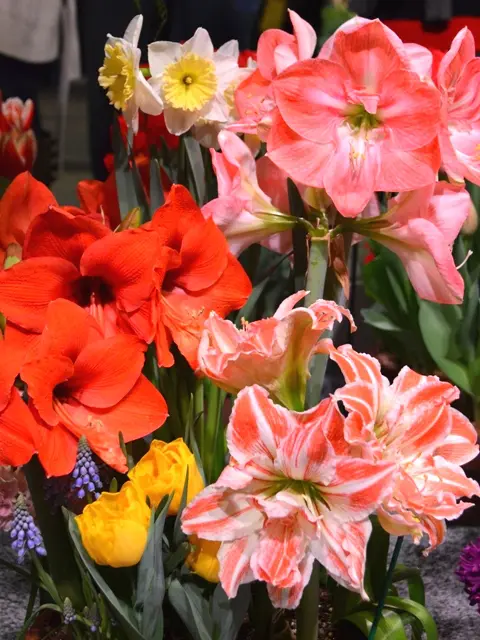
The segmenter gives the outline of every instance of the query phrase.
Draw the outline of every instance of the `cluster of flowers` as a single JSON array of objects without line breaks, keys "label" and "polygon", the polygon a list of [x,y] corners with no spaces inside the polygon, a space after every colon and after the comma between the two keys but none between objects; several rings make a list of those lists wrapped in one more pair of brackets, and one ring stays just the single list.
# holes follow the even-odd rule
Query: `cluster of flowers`
[{"label": "cluster of flowers", "polygon": [[[186,501],[190,502],[205,486],[193,454],[181,438],[169,443],[153,439],[149,450],[128,474],[129,479],[117,493],[104,492],[97,501],[86,506],[82,513],[76,519],[82,537],[82,541],[89,554],[98,564],[116,567],[132,566],[139,562],[146,546],[151,517],[151,510],[156,509],[164,497],[172,495],[167,515],[175,515],[179,512],[187,470],[189,479]],[[218,582],[218,564],[217,555],[219,543],[200,540],[193,534],[190,538],[192,549],[186,559],[187,565],[199,575],[212,582]]]},{"label": "cluster of flowers", "polygon": [[34,103],[30,100],[23,101],[18,98],[10,98],[4,101],[0,99],[0,177],[11,179],[23,171],[31,171],[37,155],[37,144],[35,134],[31,128],[34,114]]},{"label": "cluster of flowers", "polygon": [[[150,114],[164,114],[168,131],[177,135],[189,130],[210,148],[219,183],[219,198],[204,209],[225,233],[235,254],[253,242],[266,241],[272,249],[285,251],[291,238],[287,231],[291,226],[285,188],[287,175],[296,181],[307,202],[311,202],[312,188],[316,188],[315,202],[333,203],[355,232],[381,242],[399,255],[420,297],[442,303],[457,303],[463,297],[463,283],[451,256],[451,245],[472,209],[471,201],[463,185],[464,178],[480,184],[480,119],[476,86],[480,68],[472,35],[466,27],[456,37],[449,52],[433,66],[433,54],[419,45],[405,44],[381,22],[354,18],[343,25],[324,45],[316,58],[312,58],[317,41],[313,28],[291,11],[293,35],[277,30],[268,30],[259,38],[256,69],[251,61],[246,69],[238,66],[238,49],[230,42],[214,52],[209,36],[202,28],[187,43],[156,42],[149,45],[150,80],[146,80],[139,65],[138,39],[142,16],[133,20],[123,38],[109,38],[104,66],[100,70],[100,82],[108,91],[109,98],[135,127],[139,109]],[[386,202],[386,214],[381,217],[375,192],[400,193]],[[266,142],[267,156],[254,161],[261,141]],[[435,182],[442,166],[452,182]],[[244,132],[245,143],[236,137],[233,132]],[[204,136],[205,127],[216,135]]]},{"label": "cluster of flowers", "polygon": [[[3,340],[0,344],[3,365],[0,386],[0,464],[23,465],[37,452],[48,477],[70,474],[76,464],[78,440],[84,435],[91,449],[106,463],[121,472],[127,469],[118,436],[120,431],[126,443],[151,433],[162,425],[167,415],[166,403],[158,390],[142,375],[146,345],[155,342],[159,366],[171,366],[174,361],[169,349],[173,340],[194,370],[197,365],[197,350],[205,320],[213,310],[223,316],[245,304],[252,286],[240,264],[231,254],[224,236],[211,220],[205,220],[186,188],[173,186],[166,204],[157,212],[152,221],[134,229],[125,228],[114,232],[101,220],[74,208],[60,208],[49,191],[24,173],[13,181],[1,202],[12,214],[2,242],[9,267],[0,272],[0,306],[7,320]],[[29,407],[24,403],[13,384],[17,374],[28,387]]]},{"label": "cluster of flowers", "polygon": [[[432,76],[432,56],[422,48],[404,44],[380,22],[356,19],[343,25],[313,59],[316,38],[312,28],[291,11],[294,35],[268,30],[258,41],[258,67],[239,68],[237,44],[229,42],[216,51],[203,28],[184,44],[157,41],[149,46],[150,80],[143,75],[137,46],[142,19],[134,18],[123,38],[109,38],[99,81],[135,131],[140,111],[165,118],[166,129],[175,136],[190,131],[210,147],[220,195],[200,209],[184,186],[172,185],[165,203],[142,225],[131,214],[121,222],[85,197],[81,207],[60,207],[49,191],[24,173],[12,181],[1,202],[0,224],[0,308],[5,318],[4,340],[0,341],[0,464],[20,466],[36,453],[48,477],[72,474],[75,488],[97,492],[99,477],[86,446],[116,471],[128,473],[122,444],[155,433],[168,416],[162,393],[142,374],[147,346],[153,344],[159,368],[174,365],[173,342],[194,371],[237,397],[226,429],[230,461],[214,484],[205,487],[192,455],[181,439],[167,445],[156,440],[118,493],[103,492],[77,519],[84,546],[97,563],[120,567],[138,563],[144,550],[153,507],[173,492],[170,514],[178,513],[187,467],[190,481],[181,525],[196,549],[188,562],[199,572],[218,577],[228,597],[234,597],[240,584],[257,580],[266,582],[275,607],[296,608],[316,558],[339,583],[366,597],[363,581],[372,514],[390,534],[411,535],[416,543],[426,533],[433,548],[445,538],[445,519],[457,518],[469,504],[457,500],[480,493],[479,485],[466,477],[460,466],[477,455],[476,432],[470,422],[451,406],[459,391],[447,382],[404,368],[391,385],[382,375],[378,361],[347,346],[336,348],[323,334],[350,312],[333,302],[318,300],[306,307],[297,307],[307,292],[299,291],[282,302],[274,316],[237,328],[225,317],[245,304],[253,287],[235,255],[256,241],[282,252],[288,251],[297,217],[289,216],[286,177],[295,180],[313,221],[304,221],[323,242],[351,232],[374,238],[399,254],[415,287],[424,298],[453,304],[463,298],[463,281],[453,262],[451,246],[472,205],[461,180],[466,177],[479,183],[477,141],[480,117],[474,81],[479,69],[470,32],[462,30]],[[303,411],[311,357],[326,353],[341,368],[346,384],[316,406]],[[381,215],[375,191],[398,192]],[[436,181],[440,165],[457,184]],[[15,381],[27,386],[28,406],[22,399]],[[265,141],[268,155],[255,158]]]}]

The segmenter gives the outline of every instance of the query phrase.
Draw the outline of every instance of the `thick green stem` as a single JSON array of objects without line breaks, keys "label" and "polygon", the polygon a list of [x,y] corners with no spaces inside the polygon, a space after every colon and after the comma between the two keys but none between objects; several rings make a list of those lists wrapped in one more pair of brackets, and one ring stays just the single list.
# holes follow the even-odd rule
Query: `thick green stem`
[{"label": "thick green stem", "polygon": [[81,610],[84,605],[81,577],[69,539],[66,524],[63,516],[59,508],[52,513],[44,495],[43,486],[45,478],[43,470],[38,460],[35,456],[24,468],[35,512],[36,518],[42,534],[47,554],[47,560],[49,572],[54,582],[62,601],[68,597],[77,611]]},{"label": "thick green stem", "polygon": [[319,599],[320,577],[320,564],[315,560],[310,580],[304,591],[296,614],[297,626],[297,640],[317,640],[318,636],[318,609]]},{"label": "thick green stem", "polygon": [[377,628],[381,618],[387,595],[391,585],[394,570],[398,560],[404,537],[400,535],[397,539],[392,556],[388,570],[386,575],[382,593],[378,603],[372,626],[367,640],[374,640],[376,635]]},{"label": "thick green stem", "polygon": [[[311,240],[308,269],[307,282],[307,290],[309,293],[305,302],[306,307],[310,305],[322,297],[324,289],[328,266],[328,241],[324,238],[313,237]],[[310,372],[311,376],[309,382],[307,390],[307,407],[315,406],[320,400],[328,357],[322,354],[312,357]]]},{"label": "thick green stem", "polygon": [[204,383],[202,379],[197,379],[196,382],[194,398],[194,416],[197,426],[198,439],[197,439],[200,456],[202,460],[202,463],[205,467],[205,424],[204,401]]},{"label": "thick green stem", "polygon": [[218,427],[219,415],[218,406],[220,398],[220,390],[212,381],[206,381],[207,393],[206,397],[207,401],[205,423],[205,457],[204,468],[207,480],[210,484],[212,481],[212,474],[215,464],[215,458],[217,450],[216,442],[218,431]]}]

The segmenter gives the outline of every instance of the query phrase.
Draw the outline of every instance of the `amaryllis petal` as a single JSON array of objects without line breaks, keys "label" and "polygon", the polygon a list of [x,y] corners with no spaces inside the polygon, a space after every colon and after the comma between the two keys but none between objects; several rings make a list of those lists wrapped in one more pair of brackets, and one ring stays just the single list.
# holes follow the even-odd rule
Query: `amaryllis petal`
[{"label": "amaryllis petal", "polygon": [[56,199],[48,188],[34,178],[27,171],[18,175],[10,184],[3,195],[0,202],[0,243],[1,249],[5,250],[10,243],[15,242],[22,246],[27,229],[34,218],[40,214],[46,212],[50,206],[57,205]]},{"label": "amaryllis petal", "polygon": [[5,328],[4,339],[0,341],[0,357],[2,364],[0,371],[0,411],[4,409],[10,400],[11,391],[16,377],[19,373],[26,356],[29,351],[40,339],[39,335],[22,329],[12,324],[7,323]]},{"label": "amaryllis petal", "polygon": [[138,309],[150,296],[153,289],[153,275],[157,257],[160,248],[156,234],[145,229],[133,229],[110,235],[99,242],[94,244],[83,254],[80,267],[82,274],[87,277],[97,277],[108,283],[115,292],[117,301],[126,312]]},{"label": "amaryllis petal", "polygon": [[296,609],[299,604],[305,587],[308,583],[310,578],[314,560],[314,555],[306,555],[302,560],[298,566],[298,571],[300,578],[294,585],[288,588],[283,588],[268,584],[267,587],[269,596],[274,606],[281,609]]},{"label": "amaryllis petal", "polygon": [[256,459],[265,457],[273,459],[281,441],[287,434],[294,424],[289,416],[289,412],[281,407],[272,403],[266,390],[255,385],[242,390],[238,395],[233,410],[227,433],[227,440],[230,451],[237,462],[244,465]]},{"label": "amaryllis petal", "polygon": [[136,336],[118,335],[88,345],[78,356],[75,362],[74,373],[68,383],[69,393],[80,402],[91,407],[102,408],[112,407],[122,400],[135,385],[140,375],[144,362],[144,355],[145,345]]},{"label": "amaryllis petal", "polygon": [[364,599],[369,599],[363,587],[366,559],[366,546],[371,533],[372,526],[369,520],[353,523],[339,523],[332,519],[323,521],[318,525],[322,535],[320,539],[312,544],[312,552],[318,561],[322,564],[338,583],[349,589],[359,592]]},{"label": "amaryllis petal", "polygon": [[441,445],[435,451],[436,455],[440,456],[455,464],[462,465],[470,461],[478,455],[477,433],[475,428],[468,419],[455,409],[451,409],[451,428],[447,437]]},{"label": "amaryllis petal", "polygon": [[29,228],[25,240],[23,258],[42,257],[50,256],[67,260],[78,268],[83,254],[87,247],[99,239],[111,233],[108,227],[86,216],[74,216],[60,209],[53,209],[37,217]]},{"label": "amaryllis petal", "polygon": [[230,541],[247,536],[262,529],[264,516],[256,509],[251,500],[228,490],[218,489],[212,484],[199,494],[185,509],[182,515],[182,529],[186,534],[195,533],[201,537],[212,540]]},{"label": "amaryllis petal", "polygon": [[328,506],[332,513],[339,522],[351,522],[360,520],[366,517],[371,513],[372,505],[378,505],[384,496],[391,491],[391,487],[396,467],[396,463],[386,462],[370,462],[365,460],[352,458],[339,458],[336,465],[336,479],[323,489]]},{"label": "amaryllis petal", "polygon": [[295,519],[272,519],[267,521],[251,558],[251,568],[256,579],[266,582],[277,588],[286,589],[292,588],[299,583],[303,583],[304,577],[299,570],[299,565],[305,554],[306,540],[302,530],[297,524]]},{"label": "amaryllis petal", "polygon": [[47,257],[39,257],[20,262],[14,265],[9,269],[0,273],[0,311],[13,323],[25,329],[39,332],[43,329],[49,301],[59,298],[73,299],[75,291],[75,286],[80,274],[73,264],[61,258]]},{"label": "amaryllis petal", "polygon": [[5,466],[20,466],[26,464],[30,459],[36,450],[34,437],[36,430],[36,423],[29,409],[21,397],[17,389],[12,389],[8,403],[4,409],[0,412],[0,465]]},{"label": "amaryllis petal", "polygon": [[237,594],[239,586],[246,583],[253,582],[255,578],[250,567],[250,558],[257,544],[257,537],[253,535],[240,538],[231,542],[223,542],[217,555],[220,565],[219,577],[222,583],[222,586],[229,598],[234,598]]},{"label": "amaryllis petal", "polygon": [[74,467],[77,455],[78,443],[78,439],[60,423],[52,427],[45,424],[39,419],[36,429],[36,446],[40,462],[45,471],[47,477],[58,476],[64,476],[70,474]]},{"label": "amaryllis petal", "polygon": [[50,426],[56,426],[59,422],[59,417],[54,407],[54,391],[56,387],[62,385],[72,376],[74,369],[72,361],[66,357],[58,355],[51,355],[36,359],[30,360],[23,364],[20,373],[23,380],[28,386],[29,397],[33,403],[41,418]]}]

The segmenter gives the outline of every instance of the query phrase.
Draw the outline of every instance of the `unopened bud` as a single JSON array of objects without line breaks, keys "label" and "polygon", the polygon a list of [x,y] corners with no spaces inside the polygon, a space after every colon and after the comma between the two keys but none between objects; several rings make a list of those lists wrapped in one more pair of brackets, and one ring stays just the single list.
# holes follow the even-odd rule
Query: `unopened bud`
[{"label": "unopened bud", "polygon": [[466,235],[472,235],[477,230],[478,224],[478,213],[474,204],[471,201],[471,206],[467,217],[462,227],[462,233]]}]

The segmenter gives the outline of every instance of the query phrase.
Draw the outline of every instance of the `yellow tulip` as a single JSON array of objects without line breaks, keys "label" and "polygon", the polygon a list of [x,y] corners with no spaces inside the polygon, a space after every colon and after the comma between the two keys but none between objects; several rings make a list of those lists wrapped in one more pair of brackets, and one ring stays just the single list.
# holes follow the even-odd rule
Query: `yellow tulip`
[{"label": "yellow tulip", "polygon": [[126,482],[119,493],[102,493],[99,499],[93,503],[86,506],[82,514],[75,518],[81,535],[83,545],[93,560],[100,565],[108,565],[115,568],[133,566],[139,562],[146,547],[151,511],[146,502],[146,497],[142,490],[131,482]]},{"label": "yellow tulip", "polygon": [[219,582],[219,563],[217,557],[218,551],[221,543],[216,541],[211,541],[200,539],[194,534],[188,538],[194,548],[186,559],[187,566],[194,572],[210,582]]},{"label": "yellow tulip", "polygon": [[181,438],[180,438],[169,443],[157,440],[153,440],[149,450],[129,473],[129,479],[142,489],[149,498],[152,506],[157,507],[164,496],[174,494],[173,498],[168,511],[169,515],[177,514],[179,509],[188,467],[189,473],[187,503],[191,501],[204,487],[204,483],[193,454]]}]

